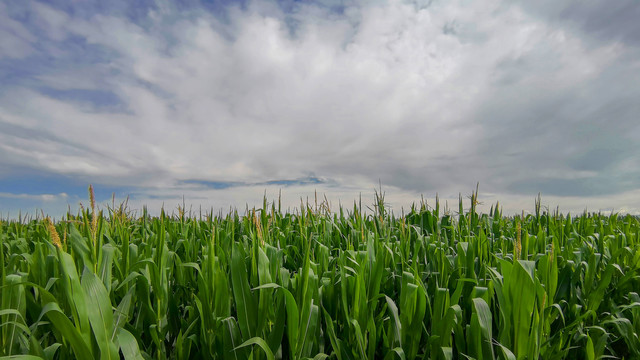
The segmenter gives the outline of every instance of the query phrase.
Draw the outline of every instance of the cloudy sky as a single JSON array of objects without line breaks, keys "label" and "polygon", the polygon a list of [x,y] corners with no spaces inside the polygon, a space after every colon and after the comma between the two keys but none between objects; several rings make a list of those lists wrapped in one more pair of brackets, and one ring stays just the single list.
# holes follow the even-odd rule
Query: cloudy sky
[{"label": "cloudy sky", "polygon": [[129,195],[132,207],[174,208],[184,200],[189,206],[219,209],[260,205],[264,195],[274,200],[281,189],[285,206],[293,206],[316,192],[326,195],[333,205],[350,204],[362,194],[364,203],[371,203],[374,189],[381,185],[394,212],[424,197],[431,200],[437,194],[451,202],[480,185],[480,199],[487,207],[499,200],[506,213],[533,209],[534,198],[541,192],[544,205],[564,211],[605,210],[640,213],[640,55],[640,5],[635,1],[490,1],[360,0],[133,1],[7,1],[0,2],[0,216],[38,209],[57,215],[86,201],[87,184],[94,184],[100,202]]}]

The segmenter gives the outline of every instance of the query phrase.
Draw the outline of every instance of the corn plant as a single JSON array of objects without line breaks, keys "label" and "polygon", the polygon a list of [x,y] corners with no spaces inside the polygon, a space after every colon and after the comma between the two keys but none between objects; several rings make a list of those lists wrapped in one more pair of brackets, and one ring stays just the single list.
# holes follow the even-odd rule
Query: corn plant
[{"label": "corn plant", "polygon": [[183,205],[175,213],[150,216],[145,207],[138,216],[124,204],[99,209],[90,188],[90,206],[55,222],[45,216],[0,221],[0,359],[479,359],[491,359],[640,358],[640,223],[638,217],[617,214],[583,213],[576,216],[543,210],[539,196],[530,215],[505,216],[497,203],[486,213],[479,213],[477,188],[467,207],[461,195],[456,214],[436,200],[432,207],[422,200],[401,216],[389,211],[382,192],[377,192],[372,207],[363,207],[361,201],[333,212],[327,201],[301,204],[297,210],[283,212],[278,201],[239,214],[187,213]]}]

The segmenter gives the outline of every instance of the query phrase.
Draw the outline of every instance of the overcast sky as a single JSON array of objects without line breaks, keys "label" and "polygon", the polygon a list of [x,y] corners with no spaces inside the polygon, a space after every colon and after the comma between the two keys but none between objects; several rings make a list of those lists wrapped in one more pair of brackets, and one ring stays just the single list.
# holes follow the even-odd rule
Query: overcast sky
[{"label": "overcast sky", "polygon": [[381,183],[394,212],[421,198],[432,199],[437,193],[455,209],[459,192],[466,196],[480,183],[480,199],[487,207],[499,200],[506,212],[532,211],[535,196],[541,192],[544,205],[566,212],[609,210],[640,213],[640,4],[636,1],[319,1],[78,1],[54,0],[45,2],[9,0],[0,2],[0,216],[38,209],[57,215],[86,201],[86,186],[93,183],[100,201],[131,196],[131,206],[174,209],[184,199],[189,206],[219,209],[260,205],[265,192],[272,201],[281,189],[285,206],[293,206],[316,191],[336,205],[350,204],[362,194],[364,204],[371,204],[373,191]]}]

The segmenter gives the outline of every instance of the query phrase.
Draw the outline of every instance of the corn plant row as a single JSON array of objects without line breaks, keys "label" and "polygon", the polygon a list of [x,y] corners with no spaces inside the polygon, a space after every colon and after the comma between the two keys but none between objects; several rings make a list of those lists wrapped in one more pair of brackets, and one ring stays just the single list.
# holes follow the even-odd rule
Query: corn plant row
[{"label": "corn plant row", "polygon": [[457,213],[421,202],[402,215],[389,212],[379,192],[369,212],[357,205],[332,212],[325,204],[302,204],[297,210],[284,212],[277,201],[239,215],[188,214],[180,207],[177,214],[151,217],[144,208],[138,216],[123,205],[98,211],[92,197],[91,206],[56,222],[44,217],[0,222],[0,359],[470,359],[640,359],[640,223],[637,217],[588,213],[575,216],[542,210],[538,199],[532,214],[504,217],[498,203],[487,213],[477,212],[477,191],[466,208],[461,197]]}]

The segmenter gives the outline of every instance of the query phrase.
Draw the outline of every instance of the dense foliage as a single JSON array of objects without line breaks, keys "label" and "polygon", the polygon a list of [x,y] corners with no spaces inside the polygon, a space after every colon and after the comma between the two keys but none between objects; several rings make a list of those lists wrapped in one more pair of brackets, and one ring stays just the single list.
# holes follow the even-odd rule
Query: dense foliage
[{"label": "dense foliage", "polygon": [[220,216],[186,214],[181,207],[177,215],[152,217],[145,211],[137,217],[122,206],[99,212],[93,206],[54,224],[47,219],[0,222],[1,309],[0,357],[62,359],[327,359],[557,359],[640,358],[640,246],[638,217],[587,213],[576,217],[543,211],[538,200],[532,215],[503,217],[497,205],[487,214],[477,213],[475,193],[467,210],[461,201],[456,214],[423,203],[402,216],[388,213],[381,195],[367,213],[359,206],[332,214],[324,204],[303,204],[295,212],[282,212],[277,204],[266,204],[260,209]]}]

